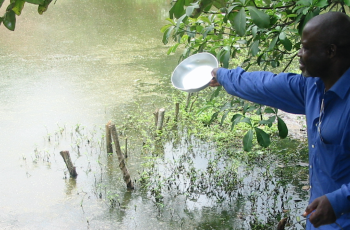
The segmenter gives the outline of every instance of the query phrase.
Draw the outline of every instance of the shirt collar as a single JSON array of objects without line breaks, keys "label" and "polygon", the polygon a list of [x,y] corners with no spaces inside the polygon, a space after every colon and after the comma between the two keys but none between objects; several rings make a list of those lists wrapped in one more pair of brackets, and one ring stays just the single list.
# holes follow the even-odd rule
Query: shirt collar
[{"label": "shirt collar", "polygon": [[344,98],[349,90],[350,90],[350,67],[341,77],[341,78],[328,90],[333,92],[336,94],[342,99],[344,99]]}]

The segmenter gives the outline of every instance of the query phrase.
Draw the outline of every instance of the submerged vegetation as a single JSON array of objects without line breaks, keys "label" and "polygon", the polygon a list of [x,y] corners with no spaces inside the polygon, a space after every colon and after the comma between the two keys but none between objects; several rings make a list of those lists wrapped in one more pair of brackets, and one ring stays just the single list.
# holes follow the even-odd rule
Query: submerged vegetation
[{"label": "submerged vegetation", "polygon": [[[117,125],[122,151],[128,151],[127,164],[135,184],[135,192],[127,191],[120,172],[116,155],[107,153],[105,143],[105,127],[88,128],[78,124],[74,127],[58,126],[56,131],[47,131],[43,148],[37,147],[31,158],[35,164],[42,162],[49,165],[53,162],[61,162],[64,169],[63,159],[56,158],[64,143],[69,143],[73,161],[77,167],[78,179],[83,177],[90,181],[91,187],[77,192],[81,199],[81,205],[83,213],[90,202],[102,202],[108,210],[121,211],[127,209],[137,210],[140,204],[134,204],[131,200],[137,196],[147,197],[158,212],[157,216],[173,228],[196,229],[208,228],[225,229],[275,229],[279,221],[286,217],[286,229],[302,229],[305,222],[299,218],[307,203],[307,192],[304,188],[308,184],[307,173],[307,144],[301,140],[272,138],[269,147],[265,148],[254,141],[250,152],[243,151],[242,136],[251,127],[243,122],[232,127],[229,121],[223,121],[219,114],[214,120],[211,115],[216,112],[215,106],[203,110],[203,105],[214,104],[221,104],[225,97],[220,97],[210,100],[213,89],[208,88],[188,98],[186,93],[163,87],[169,79],[163,78],[159,84],[151,85],[138,82],[137,89],[143,89],[146,94],[153,94],[153,100],[139,100],[131,109],[133,113],[126,113],[124,118],[112,121]],[[156,125],[152,111],[165,105],[165,121],[161,131],[156,133]],[[270,127],[262,127],[270,136],[278,136],[277,124],[273,123]],[[236,106],[228,115],[242,113],[242,107]],[[255,123],[261,119],[261,115],[255,115],[250,117]],[[69,174],[64,170],[63,179],[68,180]],[[176,115],[175,104],[179,103],[179,113]]]}]

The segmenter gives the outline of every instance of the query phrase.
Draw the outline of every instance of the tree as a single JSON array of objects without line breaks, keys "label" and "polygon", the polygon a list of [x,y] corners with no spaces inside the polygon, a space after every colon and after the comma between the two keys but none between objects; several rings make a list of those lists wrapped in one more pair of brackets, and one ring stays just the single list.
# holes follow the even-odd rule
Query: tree
[{"label": "tree", "polygon": [[[168,44],[169,40],[173,40],[174,44],[168,49],[168,54],[175,52],[179,46],[185,49],[179,60],[181,60],[192,54],[200,52],[209,52],[216,56],[222,67],[228,68],[233,59],[239,57],[244,59],[242,65],[246,70],[254,66],[264,70],[278,67],[283,63],[283,72],[287,69],[295,58],[300,47],[300,35],[305,24],[313,17],[327,11],[338,11],[349,13],[350,0],[221,0],[178,0],[174,2],[169,12],[168,24],[162,28],[164,44]],[[273,121],[277,121],[279,135],[283,138],[287,136],[288,130],[282,119],[278,117],[276,109],[268,108],[242,101],[235,98],[217,110],[224,113],[223,117],[226,118],[232,109],[234,104],[241,103],[243,114],[234,113],[231,118],[232,127],[240,122],[245,122],[251,126],[243,138],[244,149],[250,151],[254,132],[258,143],[265,148],[270,144],[269,136],[258,127],[265,125],[271,126]],[[261,116],[261,120],[255,123],[250,119],[248,112],[253,112]],[[274,113],[267,119],[263,119],[262,113]],[[213,97],[218,95],[219,88],[214,92]],[[214,113],[213,118],[217,117],[219,113]]]},{"label": "tree", "polygon": [[[2,24],[8,29],[12,31],[16,30],[15,29],[16,23],[16,16],[20,16],[25,4],[28,3],[38,5],[38,14],[42,14],[47,10],[49,5],[52,1],[53,0],[10,0],[10,4],[7,6],[5,14],[1,17],[0,18],[0,25]],[[0,0],[0,8],[2,7],[5,0]]]}]

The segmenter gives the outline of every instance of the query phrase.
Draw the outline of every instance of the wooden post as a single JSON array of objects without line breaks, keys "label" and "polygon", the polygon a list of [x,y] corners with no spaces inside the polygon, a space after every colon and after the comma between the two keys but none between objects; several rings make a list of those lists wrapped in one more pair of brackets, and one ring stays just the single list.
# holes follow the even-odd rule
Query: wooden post
[{"label": "wooden post", "polygon": [[179,104],[178,101],[175,105],[175,121],[178,121],[179,108]]},{"label": "wooden post", "polygon": [[128,147],[127,149],[128,145],[128,139],[126,135],[125,140],[125,158],[128,158]]},{"label": "wooden post", "polygon": [[156,109],[156,110],[153,114],[155,118],[155,127],[157,127],[158,122],[159,110],[160,109]]},{"label": "wooden post", "polygon": [[71,177],[74,178],[76,178],[78,174],[77,175],[76,168],[77,167],[74,167],[70,157],[69,151],[61,151],[60,154],[63,158],[64,160]]},{"label": "wooden post", "polygon": [[109,126],[111,125],[111,121],[110,121],[106,124],[105,128],[106,126],[106,146],[107,154],[112,153],[113,153],[112,140],[111,134]]},{"label": "wooden post", "polygon": [[190,106],[190,104],[192,93],[188,93],[187,98],[185,110],[187,111],[189,106]]},{"label": "wooden post", "polygon": [[163,108],[159,109],[158,119],[157,126],[156,130],[158,131],[162,130],[164,119],[165,110],[166,109]]},{"label": "wooden post", "polygon": [[117,133],[116,128],[114,124],[111,124],[109,127],[115,146],[115,147],[119,162],[119,168],[122,170],[123,174],[123,178],[127,185],[127,188],[132,189],[134,189],[134,186],[127,168],[125,163],[125,159],[123,155],[121,150]]}]

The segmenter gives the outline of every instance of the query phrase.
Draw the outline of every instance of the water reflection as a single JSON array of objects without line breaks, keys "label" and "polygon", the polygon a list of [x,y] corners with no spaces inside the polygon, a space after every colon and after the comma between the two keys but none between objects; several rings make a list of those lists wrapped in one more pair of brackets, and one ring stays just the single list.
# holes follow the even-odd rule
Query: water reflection
[{"label": "water reflection", "polygon": [[[76,125],[87,126],[91,131],[94,125],[101,126],[114,117],[122,117],[137,95],[133,87],[137,78],[144,82],[156,82],[156,76],[169,74],[176,63],[176,59],[166,56],[167,48],[162,45],[160,29],[169,6],[169,2],[151,0],[139,1],[133,0],[109,1],[59,0],[43,15],[38,15],[34,6],[27,3],[17,22],[16,30],[12,32],[0,25],[0,78],[0,155],[2,159],[0,163],[0,179],[4,185],[0,190],[0,229],[80,229],[90,227],[95,230],[104,219],[106,206],[97,199],[84,194],[93,194],[97,191],[91,191],[91,185],[99,183],[101,172],[98,167],[91,172],[81,166],[93,161],[83,151],[79,157],[68,137]],[[64,177],[65,166],[58,153],[62,150],[70,150],[77,165],[81,163],[78,179],[73,181]],[[66,142],[58,138],[61,127],[65,127]],[[121,225],[112,221],[114,226]],[[41,154],[38,158],[35,150]]]}]

